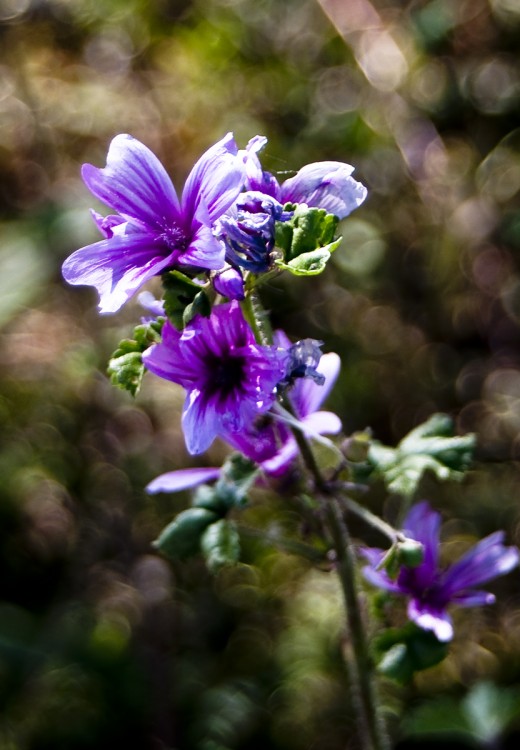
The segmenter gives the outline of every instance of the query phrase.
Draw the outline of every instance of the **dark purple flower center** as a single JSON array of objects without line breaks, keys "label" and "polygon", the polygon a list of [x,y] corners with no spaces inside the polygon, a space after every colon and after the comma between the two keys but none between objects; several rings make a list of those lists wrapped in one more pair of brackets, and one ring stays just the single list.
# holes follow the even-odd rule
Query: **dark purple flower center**
[{"label": "dark purple flower center", "polygon": [[228,355],[208,361],[208,371],[211,377],[210,382],[207,384],[213,393],[220,393],[225,396],[229,395],[233,391],[241,386],[244,378],[244,369],[245,359],[241,356],[232,356]]}]

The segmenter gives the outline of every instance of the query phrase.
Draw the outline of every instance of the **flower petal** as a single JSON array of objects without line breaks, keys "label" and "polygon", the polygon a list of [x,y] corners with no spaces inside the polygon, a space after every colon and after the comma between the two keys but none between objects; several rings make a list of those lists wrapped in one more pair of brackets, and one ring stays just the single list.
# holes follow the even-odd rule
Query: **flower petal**
[{"label": "flower petal", "polygon": [[431,584],[437,572],[438,562],[439,538],[441,515],[431,508],[428,502],[423,501],[414,505],[408,513],[403,523],[403,531],[408,536],[424,545],[424,558],[422,564],[415,568],[402,568],[399,578],[408,581],[415,588],[426,588]]},{"label": "flower petal", "polygon": [[65,280],[72,285],[87,285],[94,286],[100,295],[99,310],[103,313],[117,312],[143,283],[158,273],[169,264],[169,257],[161,253],[162,248],[154,242],[154,237],[148,233],[135,232],[127,235],[117,235],[79,249],[66,259],[62,267],[62,273]]},{"label": "flower petal", "polygon": [[424,630],[432,632],[440,642],[449,642],[453,637],[453,627],[451,619],[446,611],[433,608],[412,599],[408,605],[408,617],[419,627]]},{"label": "flower petal", "polygon": [[225,266],[225,248],[214,236],[210,228],[201,224],[197,228],[186,251],[181,254],[176,261],[180,264],[210,270],[219,270]]},{"label": "flower petal", "polygon": [[342,429],[342,422],[335,413],[327,411],[318,411],[308,415],[300,420],[304,428],[305,433],[312,437],[313,434],[317,435],[338,434]]},{"label": "flower petal", "polygon": [[445,573],[442,580],[442,588],[450,598],[457,592],[482,584],[498,576],[508,573],[518,565],[520,555],[517,547],[507,547],[503,545],[504,533],[499,531],[492,534],[482,540],[471,549],[456,563],[449,568]]},{"label": "flower petal", "polygon": [[279,200],[283,204],[287,202],[304,203],[310,206],[322,208],[342,219],[362,204],[366,197],[367,191],[365,187],[351,177],[354,167],[340,162],[327,161],[310,164],[303,167],[294,177],[287,180],[283,183]]},{"label": "flower petal", "polygon": [[242,188],[244,177],[244,165],[242,160],[238,155],[238,149],[231,132],[226,136],[205,152],[197,162],[188,177],[183,191],[181,203],[183,215],[188,218],[197,218],[204,223],[213,222],[225,212],[237,198]]},{"label": "flower petal", "polygon": [[341,364],[341,360],[337,354],[331,352],[321,356],[319,363],[316,369],[317,372],[325,377],[325,384],[319,385],[310,378],[301,378],[296,381],[290,393],[291,402],[300,418],[304,417],[316,411],[328,396],[338,376]]},{"label": "flower petal", "polygon": [[87,186],[96,197],[128,219],[136,220],[148,227],[158,228],[167,224],[179,224],[180,207],[174,187],[164,168],[156,156],[144,145],[130,135],[120,134],[113,139],[109,148],[106,168],[100,169],[88,164],[83,165],[82,176]]},{"label": "flower petal", "polygon": [[149,483],[145,489],[150,494],[162,492],[168,493],[181,491],[218,478],[221,472],[221,468],[205,467],[203,468],[192,468],[168,472],[158,476]]},{"label": "flower petal", "polygon": [[182,416],[182,425],[186,443],[187,449],[191,455],[202,453],[207,450],[219,433],[220,424],[216,410],[208,403],[204,395],[198,389],[192,389],[187,395]]}]

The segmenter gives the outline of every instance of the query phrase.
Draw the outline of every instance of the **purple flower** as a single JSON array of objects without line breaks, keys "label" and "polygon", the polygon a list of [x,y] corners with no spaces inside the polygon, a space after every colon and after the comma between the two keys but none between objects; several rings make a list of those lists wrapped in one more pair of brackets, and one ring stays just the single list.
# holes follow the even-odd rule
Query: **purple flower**
[{"label": "purple flower", "polygon": [[260,136],[255,136],[241,153],[244,161],[246,172],[246,189],[262,192],[270,196],[283,205],[287,203],[304,203],[311,207],[322,208],[335,215],[341,220],[362,204],[366,197],[367,189],[351,177],[355,167],[341,162],[329,161],[313,163],[305,166],[293,177],[280,184],[273,175],[262,170],[257,154],[266,144],[267,138]]},{"label": "purple flower", "polygon": [[403,525],[406,536],[421,543],[424,548],[424,561],[417,567],[402,567],[396,580],[392,580],[384,569],[376,569],[386,552],[376,549],[364,549],[361,554],[372,564],[363,571],[366,578],[373,584],[388,591],[409,597],[408,617],[422,629],[433,632],[439,641],[450,641],[453,636],[452,621],[446,610],[450,604],[468,607],[494,603],[495,597],[491,593],[475,590],[476,587],[512,570],[519,563],[519,550],[515,547],[507,547],[503,545],[504,532],[496,532],[477,543],[456,563],[445,569],[439,568],[439,544],[440,514],[432,510],[427,501],[415,505],[408,514]]},{"label": "purple flower", "polygon": [[104,218],[93,211],[94,221],[104,236],[103,240],[77,250],[63,263],[63,276],[68,283],[94,286],[100,294],[100,312],[116,312],[146,280],[170,267],[184,266],[199,269],[221,269],[224,264],[224,249],[212,233],[212,225],[235,201],[243,185],[244,167],[231,132],[206,152],[195,165],[186,182],[180,201],[173,185],[163,166],[149,149],[130,135],[120,134],[112,140],[108,153],[106,168],[100,169],[88,164],[83,165],[82,176],[87,186],[96,197],[119,213]]},{"label": "purple flower", "polygon": [[280,349],[256,344],[253,332],[243,317],[239,304],[235,301],[214,307],[209,319],[197,315],[181,333],[167,321],[163,327],[161,343],[154,345],[143,354],[143,362],[150,371],[161,377],[182,385],[187,392],[182,418],[182,423],[188,451],[193,454],[202,452],[209,447],[217,435],[228,436],[247,429],[259,415],[269,410],[276,398],[276,386],[285,374],[287,353]]},{"label": "purple flower", "polygon": [[[265,473],[274,477],[283,477],[292,467],[298,452],[298,446],[289,428],[268,413],[259,417],[245,430],[224,436],[227,441],[246,456],[260,465]],[[334,353],[329,353],[322,356],[316,369],[325,379],[324,385],[318,385],[315,380],[302,378],[296,381],[290,393],[293,407],[301,422],[302,427],[309,437],[318,434],[337,434],[341,429],[341,422],[335,414],[325,411],[317,411],[329,393],[339,373],[340,363],[339,357]],[[197,468],[168,472],[156,477],[146,488],[149,493],[174,492],[191,488],[200,484],[220,477],[220,469],[215,467]],[[282,332],[276,332],[274,341],[286,350],[290,348],[290,342]]]}]

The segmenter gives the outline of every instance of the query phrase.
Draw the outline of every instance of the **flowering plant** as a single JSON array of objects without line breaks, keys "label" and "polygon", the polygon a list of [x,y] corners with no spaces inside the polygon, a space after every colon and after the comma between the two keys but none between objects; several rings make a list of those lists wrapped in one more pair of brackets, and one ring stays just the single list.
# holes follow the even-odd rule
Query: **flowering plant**
[{"label": "flowering plant", "polygon": [[[164,292],[162,301],[145,292],[139,297],[149,314],[134,330],[133,337],[122,341],[109,362],[111,382],[137,395],[146,370],[185,389],[182,425],[188,454],[201,454],[219,437],[234,449],[222,467],[196,467],[167,472],[149,482],[149,494],[195,488],[191,506],[180,513],[159,535],[154,546],[172,562],[202,553],[212,572],[239,560],[241,532],[236,520],[256,485],[272,484],[278,493],[298,500],[302,518],[322,541],[318,548],[306,540],[297,549],[329,565],[339,574],[345,598],[347,625],[353,647],[352,682],[358,688],[359,728],[365,747],[379,750],[388,744],[380,721],[370,651],[356,583],[356,559],[347,521],[353,514],[389,539],[388,550],[361,547],[360,554],[369,564],[363,569],[366,580],[390,594],[407,597],[411,627],[393,631],[391,647],[398,647],[399,668],[384,655],[378,668],[400,680],[443,659],[454,630],[447,608],[451,603],[466,607],[493,603],[494,596],[474,588],[513,569],[519,562],[518,549],[504,545],[502,532],[493,533],[445,570],[438,563],[440,515],[425,502],[414,502],[421,477],[429,470],[440,480],[461,480],[471,461],[475,436],[454,436],[452,419],[437,414],[408,434],[395,449],[381,444],[367,431],[336,442],[329,437],[341,434],[342,424],[336,413],[319,410],[341,371],[338,355],[322,352],[323,343],[309,338],[292,343],[284,331],[272,331],[259,294],[265,279],[284,272],[308,278],[324,272],[332,253],[339,249],[338,224],[365,201],[367,189],[352,177],[353,167],[334,160],[307,165],[283,183],[262,168],[258,156],[267,139],[258,135],[241,151],[229,133],[201,156],[187,179],[180,200],[164,167],[148,148],[126,134],[112,140],[104,169],[85,164],[82,175],[91,193],[117,212],[104,218],[94,211],[93,218],[104,239],[75,251],[63,264],[63,277],[70,283],[94,286],[99,293],[101,313],[114,313],[152,277],[161,276]],[[404,501],[402,529],[371,513],[362,499],[371,481],[381,481]],[[412,645],[421,637],[421,658]]]}]

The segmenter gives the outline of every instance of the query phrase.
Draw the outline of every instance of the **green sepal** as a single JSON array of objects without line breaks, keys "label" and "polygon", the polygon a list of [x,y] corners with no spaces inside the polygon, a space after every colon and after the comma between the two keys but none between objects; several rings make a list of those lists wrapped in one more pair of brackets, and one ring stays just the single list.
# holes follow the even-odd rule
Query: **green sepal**
[{"label": "green sepal", "polygon": [[161,533],[153,545],[165,556],[172,560],[184,559],[199,554],[201,547],[201,538],[207,528],[218,519],[217,514],[204,508],[189,508],[178,515]]},{"label": "green sepal", "polygon": [[179,331],[197,314],[208,316],[210,312],[210,304],[205,292],[201,289],[201,285],[178,271],[172,270],[161,275],[164,288],[164,306],[167,317]]},{"label": "green sepal", "polygon": [[332,253],[340,244],[343,238],[339,238],[328,245],[302,254],[287,263],[277,259],[274,264],[283,270],[287,270],[297,276],[311,276],[318,275],[323,272]]},{"label": "green sepal", "polygon": [[424,473],[431,470],[440,481],[461,481],[472,460],[476,442],[475,435],[454,436],[453,420],[445,414],[435,414],[423,424],[413,430],[394,448],[390,448],[375,441],[371,443],[368,453],[368,461],[376,475],[383,478],[389,491],[412,498]]},{"label": "green sepal", "polygon": [[374,649],[378,658],[377,670],[386,676],[402,684],[407,684],[412,680],[414,673],[434,666],[439,663],[447,656],[449,644],[439,641],[433,633],[424,630],[412,623],[408,623],[405,627],[388,629],[375,640]]},{"label": "green sepal", "polygon": [[134,328],[134,339],[125,339],[120,342],[119,346],[114,352],[109,360],[107,371],[112,384],[136,396],[141,386],[145,370],[142,360],[142,353],[153,344],[159,342],[161,338],[161,332],[164,319],[160,318],[149,323],[139,325]]},{"label": "green sepal", "polygon": [[221,519],[207,527],[202,536],[201,541],[201,548],[208,568],[212,573],[216,573],[223,567],[237,563],[240,555],[240,538],[234,522],[225,519]]}]

